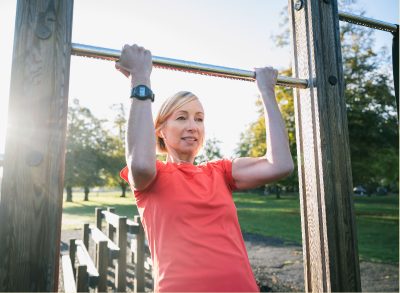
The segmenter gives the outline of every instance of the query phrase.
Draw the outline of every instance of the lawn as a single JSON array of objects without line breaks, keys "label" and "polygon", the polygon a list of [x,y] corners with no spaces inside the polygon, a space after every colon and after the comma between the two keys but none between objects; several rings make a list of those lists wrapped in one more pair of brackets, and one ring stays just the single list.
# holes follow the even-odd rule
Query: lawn
[{"label": "lawn", "polygon": [[[390,263],[398,263],[399,255],[399,224],[398,195],[389,196],[355,197],[355,206],[359,253],[361,259]],[[240,224],[243,231],[279,238],[286,241],[301,244],[301,230],[299,200],[298,195],[287,196],[277,199],[273,196],[261,196],[256,194],[240,193],[234,193],[234,200],[237,207]],[[94,213],[95,207],[115,207],[118,214],[131,218],[138,213],[131,193],[125,198],[120,198],[117,192],[90,193],[89,202],[84,202],[82,193],[74,193],[74,203],[64,203],[62,230],[81,228],[83,223],[94,223]]]},{"label": "lawn", "polygon": [[[361,260],[367,260],[379,262],[394,263],[399,263],[399,202],[397,194],[389,196],[354,197],[358,240],[359,255]],[[301,225],[299,203],[299,199],[297,195],[291,196],[284,196],[280,199],[277,199],[273,196],[262,196],[254,194],[236,193],[234,198],[238,211],[239,219],[243,231],[256,233],[267,236],[277,237],[287,241],[301,243]]]}]

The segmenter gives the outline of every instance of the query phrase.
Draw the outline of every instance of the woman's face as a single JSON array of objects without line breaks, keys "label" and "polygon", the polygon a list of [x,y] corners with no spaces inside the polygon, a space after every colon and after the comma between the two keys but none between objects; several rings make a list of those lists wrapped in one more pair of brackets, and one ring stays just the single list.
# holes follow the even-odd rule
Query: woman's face
[{"label": "woman's face", "polygon": [[169,154],[173,153],[183,157],[195,157],[202,146],[204,138],[204,111],[201,104],[198,100],[194,100],[187,103],[173,112],[171,116],[167,119],[164,126],[160,132],[163,138]]}]

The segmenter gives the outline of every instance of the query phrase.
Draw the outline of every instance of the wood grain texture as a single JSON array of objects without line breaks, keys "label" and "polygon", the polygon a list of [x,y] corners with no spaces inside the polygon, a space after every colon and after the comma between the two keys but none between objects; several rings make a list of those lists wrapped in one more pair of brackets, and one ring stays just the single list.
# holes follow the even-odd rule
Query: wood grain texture
[{"label": "wood grain texture", "polygon": [[76,239],[70,239],[69,242],[69,255],[71,262],[73,270],[73,274],[75,277],[76,273],[75,267],[76,251],[76,245],[75,243]]},{"label": "wood grain texture", "polygon": [[126,287],[127,257],[127,221],[127,217],[119,217],[116,232],[117,230],[117,244],[120,249],[115,271],[117,276],[115,278],[116,284],[115,284],[117,292],[126,292]]},{"label": "wood grain texture", "polygon": [[89,292],[89,279],[87,271],[87,266],[85,265],[79,265],[77,270],[76,279],[76,284],[77,292]]},{"label": "wood grain texture", "polygon": [[63,276],[64,292],[67,293],[73,293],[77,292],[73,268],[70,257],[67,255],[63,255],[62,258],[62,268]]},{"label": "wood grain texture", "polygon": [[108,267],[109,251],[108,253],[107,241],[100,241],[98,245],[96,261],[96,266],[99,274],[98,285],[97,290],[98,288],[98,292],[107,292],[107,283]]},{"label": "wood grain texture", "polygon": [[88,274],[89,279],[91,280],[90,283],[93,284],[97,284],[99,275],[94,262],[90,256],[85,245],[84,245],[83,241],[79,240],[76,240],[75,242],[77,250],[76,251],[76,255],[79,265],[83,265],[87,267],[86,271]]},{"label": "wood grain texture", "polygon": [[135,270],[134,288],[134,292],[144,292],[145,288],[145,273],[144,269],[145,253],[145,235],[143,226],[140,219],[140,216],[136,216],[134,217],[135,223],[139,224],[139,231],[137,235],[136,236],[136,250],[134,254]]},{"label": "wood grain texture", "polygon": [[[294,9],[295,0],[289,0],[289,17],[291,23],[293,50],[293,77],[310,79],[310,89],[294,89],[298,162],[304,264],[305,288],[306,292],[361,291],[356,233],[352,197],[352,181],[346,109],[344,95],[343,73],[338,21],[337,1],[305,0],[303,8],[299,10]],[[337,83],[328,82],[329,77],[334,77]]]},{"label": "wood grain texture", "polygon": [[[110,240],[114,241],[114,236],[115,228],[111,219],[109,222],[108,219],[107,214],[104,214],[104,211],[103,213],[107,222],[107,234]],[[115,215],[115,208],[109,207],[108,206],[107,211],[110,215],[112,220],[115,217],[112,216]],[[117,215],[116,215],[117,217],[119,216]]]},{"label": "wood grain texture", "polygon": [[[5,150],[4,167],[0,206],[0,249],[0,291],[56,291],[58,287],[58,274],[60,242],[66,130],[68,98],[72,21],[73,1],[61,0],[19,0],[17,4],[10,90],[8,128]],[[37,34],[38,29],[47,34]]]}]

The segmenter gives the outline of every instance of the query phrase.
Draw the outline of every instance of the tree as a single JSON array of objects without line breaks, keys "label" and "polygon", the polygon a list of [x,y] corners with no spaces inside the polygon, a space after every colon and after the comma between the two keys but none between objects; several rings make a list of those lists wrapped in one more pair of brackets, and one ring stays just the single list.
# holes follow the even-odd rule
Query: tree
[{"label": "tree", "polygon": [[101,154],[106,148],[106,142],[107,134],[102,128],[102,121],[93,116],[89,109],[80,106],[79,101],[75,99],[72,106],[68,108],[68,120],[65,175],[64,182],[66,187],[67,195],[67,201],[72,201],[72,187],[83,187],[85,195],[84,201],[88,199],[90,187],[97,186],[104,184],[104,179],[101,175]]},{"label": "tree", "polygon": [[393,184],[398,187],[398,136],[396,107],[395,98],[393,94],[393,83],[389,73],[384,69],[390,67],[387,52],[383,49],[376,54],[372,48],[373,39],[371,30],[345,23],[341,28],[341,36],[345,85],[345,93],[350,140],[353,180],[354,185],[365,185],[370,193],[375,190],[377,186],[382,185],[393,189]]},{"label": "tree", "polygon": [[[263,104],[261,98],[256,101],[258,116],[256,121],[250,124],[248,128],[242,133],[236,152],[236,156],[247,157],[260,157],[265,155],[267,150],[266,139],[266,131]],[[295,166],[297,164],[296,141],[295,130],[294,107],[292,89],[281,87],[276,87],[276,98],[284,121],[288,132],[289,145]],[[279,199],[281,189],[284,188],[288,191],[294,191],[297,189],[298,183],[297,169],[296,166],[292,175],[278,182],[266,186],[267,190],[271,192],[275,192]],[[279,74],[282,75],[291,75],[291,70],[285,70]]]},{"label": "tree", "polygon": [[116,116],[114,120],[114,125],[118,131],[116,135],[110,135],[108,138],[108,148],[105,153],[103,158],[104,162],[104,170],[106,177],[106,185],[111,186],[119,186],[121,189],[121,197],[125,197],[128,185],[119,175],[121,169],[126,165],[125,160],[125,146],[124,146],[126,127],[125,111],[124,107],[122,103],[118,104],[114,104],[112,107],[116,112]]},{"label": "tree", "polygon": [[[345,94],[350,142],[350,150],[352,163],[353,185],[365,185],[371,193],[379,184],[397,192],[399,175],[398,166],[398,124],[397,120],[395,98],[393,94],[393,84],[390,70],[390,60],[386,50],[382,49],[377,53],[373,50],[372,45],[374,41],[373,30],[347,23],[341,23],[340,34],[342,47],[343,69],[345,85]],[[251,156],[262,155],[264,151],[264,145],[263,120],[261,116],[242,135],[237,151],[237,155],[247,155]],[[282,89],[277,86],[277,97],[288,131],[291,151],[296,163],[296,150],[294,116],[292,94],[290,89]],[[289,27],[281,26],[285,29],[276,36],[273,36],[278,46],[287,46],[289,42]],[[279,184],[287,184],[287,180],[297,180],[297,174],[294,174]],[[288,102],[284,107],[280,101],[281,96],[286,94]],[[352,5],[356,1],[343,1],[342,5]],[[284,18],[282,23],[287,23],[287,13],[282,13]]]},{"label": "tree", "polygon": [[216,159],[222,158],[221,152],[219,144],[221,144],[219,140],[215,138],[210,138],[212,139],[207,139],[205,144],[201,152],[195,159],[195,164],[197,165],[198,164]]}]

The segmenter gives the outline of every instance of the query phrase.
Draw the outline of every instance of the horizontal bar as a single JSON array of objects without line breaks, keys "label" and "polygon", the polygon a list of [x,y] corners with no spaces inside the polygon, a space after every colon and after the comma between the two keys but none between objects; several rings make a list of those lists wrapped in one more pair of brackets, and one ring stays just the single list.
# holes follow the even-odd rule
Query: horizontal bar
[{"label": "horizontal bar", "polygon": [[73,293],[77,292],[75,280],[73,270],[73,266],[70,259],[69,255],[63,255],[62,258],[62,268],[63,276],[64,292],[67,293]]},{"label": "horizontal bar", "polygon": [[90,278],[98,278],[99,274],[94,263],[89,254],[86,247],[83,242],[82,240],[75,240],[77,257],[78,261],[80,265],[86,265],[87,267],[87,272]]},{"label": "horizontal bar", "polygon": [[382,21],[354,14],[349,13],[347,12],[339,11],[339,19],[343,21],[360,25],[369,27],[375,29],[391,32],[396,32],[397,30],[397,25],[395,24]]},{"label": "horizontal bar", "polygon": [[[156,67],[181,71],[186,72],[233,79],[249,81],[255,81],[255,72],[244,70],[219,66],[175,59],[155,56],[152,56],[153,65]],[[72,43],[72,54],[78,56],[90,57],[105,60],[115,61],[120,58],[121,51],[113,49],[98,47],[87,45]],[[278,76],[277,81],[277,85],[289,87],[304,88],[308,88],[308,80],[304,79],[300,79],[284,76]]]},{"label": "horizontal bar", "polygon": [[112,225],[113,227],[118,228],[118,225],[120,216],[114,213],[107,211],[103,211],[101,212],[105,219],[107,223]]}]

